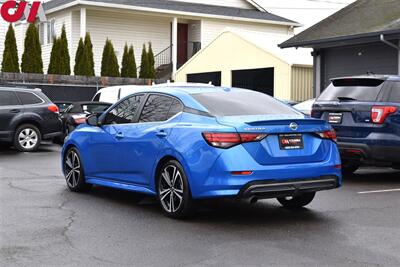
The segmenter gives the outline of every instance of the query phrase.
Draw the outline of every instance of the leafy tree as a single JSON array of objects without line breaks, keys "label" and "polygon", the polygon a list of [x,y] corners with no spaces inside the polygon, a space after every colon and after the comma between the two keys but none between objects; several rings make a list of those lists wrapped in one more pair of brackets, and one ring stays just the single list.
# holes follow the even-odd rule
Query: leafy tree
[{"label": "leafy tree", "polygon": [[143,46],[141,58],[141,64],[139,77],[142,78],[148,78],[149,62],[149,58],[147,53],[145,43]]},{"label": "leafy tree", "polygon": [[69,75],[71,74],[70,61],[70,57],[69,52],[68,43],[65,26],[63,24],[61,36],[59,42],[59,52],[60,56],[59,65],[59,69],[57,74],[65,75]]},{"label": "leafy tree", "polygon": [[95,76],[94,63],[93,46],[91,40],[90,34],[88,33],[86,33],[85,40],[84,39],[85,51],[86,60],[85,67],[85,75],[88,76]]},{"label": "leafy tree", "polygon": [[75,57],[74,75],[81,75],[83,76],[86,75],[86,69],[85,71],[86,63],[86,50],[83,39],[81,38],[80,38],[78,46]]},{"label": "leafy tree", "polygon": [[3,72],[18,73],[20,72],[19,63],[18,53],[16,41],[15,34],[12,24],[10,24],[6,35],[4,46],[3,58],[1,71]]},{"label": "leafy tree", "polygon": [[101,76],[110,77],[120,77],[119,67],[118,62],[113,45],[111,41],[112,40],[107,39],[104,47],[102,59],[101,74]]},{"label": "leafy tree", "polygon": [[154,79],[156,78],[155,63],[154,54],[152,49],[152,45],[153,44],[149,43],[149,47],[147,57],[148,55],[148,72],[147,70],[148,77],[146,77],[150,79]]},{"label": "leafy tree", "polygon": [[37,29],[34,23],[31,23],[27,29],[24,44],[24,50],[22,58],[21,69],[23,73],[36,73],[43,74],[43,66],[41,46],[39,39],[39,34]]},{"label": "leafy tree", "polygon": [[123,58],[122,62],[121,77],[133,78],[137,78],[137,69],[135,59],[134,50],[133,46],[130,46],[129,49],[127,44],[126,43],[124,50]]},{"label": "leafy tree", "polygon": [[60,67],[60,40],[59,38],[55,38],[53,41],[53,44],[51,53],[50,58],[50,62],[48,68],[48,74],[61,74],[59,73]]}]

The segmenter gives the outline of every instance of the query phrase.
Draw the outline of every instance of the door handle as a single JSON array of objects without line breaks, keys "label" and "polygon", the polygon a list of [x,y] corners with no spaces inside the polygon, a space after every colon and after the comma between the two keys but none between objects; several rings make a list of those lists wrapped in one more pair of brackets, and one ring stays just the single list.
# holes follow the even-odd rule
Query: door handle
[{"label": "door handle", "polygon": [[22,111],[19,109],[14,109],[10,110],[10,113],[19,113]]},{"label": "door handle", "polygon": [[115,135],[116,139],[123,139],[124,138],[124,134],[121,132],[120,132]]},{"label": "door handle", "polygon": [[163,138],[167,137],[167,133],[163,130],[161,130],[157,132],[156,135],[157,136],[161,138]]}]

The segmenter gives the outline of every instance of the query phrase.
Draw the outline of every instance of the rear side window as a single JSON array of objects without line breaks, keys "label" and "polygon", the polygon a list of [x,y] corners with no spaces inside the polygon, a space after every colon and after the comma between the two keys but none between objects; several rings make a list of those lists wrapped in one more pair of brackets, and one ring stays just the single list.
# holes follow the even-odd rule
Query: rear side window
[{"label": "rear side window", "polygon": [[150,95],[144,107],[140,117],[139,122],[160,122],[165,121],[182,111],[183,108],[180,102],[173,98],[167,96],[159,95]]},{"label": "rear side window", "polygon": [[23,105],[27,105],[38,104],[45,102],[44,101],[33,93],[27,92],[17,92],[17,94]]},{"label": "rear side window", "polygon": [[94,96],[94,97],[92,101],[95,102],[99,102],[100,100],[100,95],[102,94],[98,93]]},{"label": "rear side window", "polygon": [[20,104],[15,93],[12,91],[0,91],[0,106],[7,106],[20,105]]},{"label": "rear side window", "polygon": [[389,102],[395,102],[400,103],[400,82],[393,82],[392,85],[392,87],[389,98]]},{"label": "rear side window", "polygon": [[279,101],[265,94],[253,91],[233,91],[229,92],[218,92],[194,94],[192,95],[194,99],[204,106],[212,116],[231,116],[254,115],[275,115],[281,114],[290,115],[294,115],[298,114],[295,110]]},{"label": "rear side window", "polygon": [[318,101],[327,101],[350,100],[364,102],[372,102],[376,101],[385,81],[378,79],[369,79],[342,79],[334,80],[330,86],[322,93],[318,99]]}]

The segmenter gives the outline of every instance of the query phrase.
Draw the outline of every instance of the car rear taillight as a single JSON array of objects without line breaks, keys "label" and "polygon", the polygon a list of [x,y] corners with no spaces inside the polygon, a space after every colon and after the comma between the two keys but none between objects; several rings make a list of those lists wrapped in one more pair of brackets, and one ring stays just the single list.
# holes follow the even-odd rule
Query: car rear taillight
[{"label": "car rear taillight", "polygon": [[397,112],[398,108],[393,106],[374,106],[371,111],[371,118],[374,124],[383,124],[388,116],[393,113]]},{"label": "car rear taillight", "polygon": [[203,133],[204,140],[206,140],[208,144],[214,147],[221,148],[230,148],[237,145],[244,143],[261,141],[262,140],[267,136],[266,134],[248,133],[220,133],[216,132],[212,133],[208,132]]},{"label": "car rear taillight", "polygon": [[329,139],[335,142],[337,142],[337,135],[335,130],[329,130],[331,131],[327,131],[318,133],[319,136],[324,139]]},{"label": "car rear taillight", "polygon": [[48,105],[48,110],[54,113],[59,113],[59,108],[55,105],[50,105],[49,107]]},{"label": "car rear taillight", "polygon": [[85,114],[80,114],[78,115],[72,115],[72,119],[74,120],[74,123],[78,125],[78,124],[82,124],[86,123],[87,118]]}]

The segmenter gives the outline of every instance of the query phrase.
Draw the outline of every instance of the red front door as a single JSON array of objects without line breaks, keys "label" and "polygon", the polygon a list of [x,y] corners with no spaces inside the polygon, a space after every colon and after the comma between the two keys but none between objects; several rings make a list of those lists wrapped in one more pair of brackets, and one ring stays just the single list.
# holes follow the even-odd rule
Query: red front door
[{"label": "red front door", "polygon": [[178,67],[182,66],[188,59],[188,24],[180,24],[179,22],[178,27],[178,40],[177,55],[177,59]]}]

